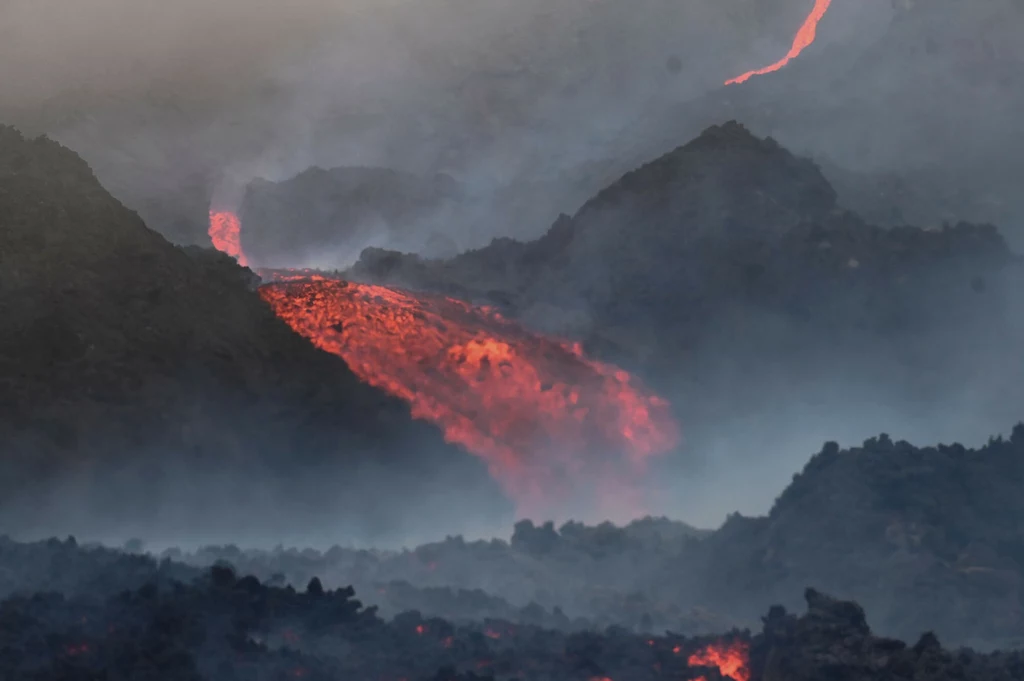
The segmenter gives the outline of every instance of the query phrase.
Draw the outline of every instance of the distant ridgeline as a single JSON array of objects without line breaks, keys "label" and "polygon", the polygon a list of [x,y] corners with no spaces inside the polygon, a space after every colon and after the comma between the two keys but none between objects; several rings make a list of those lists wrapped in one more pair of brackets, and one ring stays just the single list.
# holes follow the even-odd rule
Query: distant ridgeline
[{"label": "distant ridgeline", "polygon": [[[833,189],[814,163],[791,154],[771,139],[759,139],[735,122],[709,128],[695,140],[627,174],[597,194],[572,217],[561,216],[541,239],[524,243],[506,239],[442,262],[378,250],[367,251],[349,274],[356,279],[428,289],[500,306],[507,313],[545,330],[585,339],[589,348],[649,376],[653,382],[715,371],[726,358],[756,384],[759,373],[785,365],[791,381],[809,374],[875,381],[876,387],[905,372],[892,366],[915,367],[903,387],[927,376],[929,392],[957,391],[969,377],[995,370],[986,363],[1006,360],[1003,371],[1020,371],[1011,337],[1019,336],[1021,263],[994,226],[961,223],[936,229],[874,227],[839,206]],[[965,343],[964,329],[987,328],[984,338]]]}]

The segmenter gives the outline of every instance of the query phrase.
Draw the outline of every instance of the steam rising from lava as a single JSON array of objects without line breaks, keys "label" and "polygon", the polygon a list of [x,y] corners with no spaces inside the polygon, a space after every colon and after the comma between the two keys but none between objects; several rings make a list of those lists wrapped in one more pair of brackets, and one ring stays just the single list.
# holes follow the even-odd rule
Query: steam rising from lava
[{"label": "steam rising from lava", "polygon": [[824,16],[831,4],[831,0],[815,0],[815,6],[795,36],[792,46],[787,55],[777,62],[768,66],[747,72],[735,78],[726,81],[726,85],[742,83],[757,75],[762,75],[780,70],[815,41],[818,24]]},{"label": "steam rising from lava", "polygon": [[262,297],[282,319],[320,348],[341,356],[361,379],[409,402],[414,417],[428,419],[441,427],[448,441],[459,444],[486,461],[490,471],[525,516],[550,513],[573,492],[594,484],[603,514],[642,513],[640,492],[646,459],[675,447],[680,437],[666,401],[643,390],[624,370],[585,358],[579,345],[533,334],[487,307],[475,307],[454,299],[318,277],[301,280],[275,282],[259,289]]}]

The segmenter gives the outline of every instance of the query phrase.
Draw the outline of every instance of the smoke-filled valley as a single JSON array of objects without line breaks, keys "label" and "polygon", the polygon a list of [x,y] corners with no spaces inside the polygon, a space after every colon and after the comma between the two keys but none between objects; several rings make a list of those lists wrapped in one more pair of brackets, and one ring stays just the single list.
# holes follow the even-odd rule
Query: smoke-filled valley
[{"label": "smoke-filled valley", "polygon": [[11,0],[0,7],[0,392],[0,679],[83,679],[635,680],[1024,679],[1024,511],[1019,500],[1024,458],[1024,206],[1019,198],[1024,10],[1015,2],[784,0],[482,2],[194,2]]}]

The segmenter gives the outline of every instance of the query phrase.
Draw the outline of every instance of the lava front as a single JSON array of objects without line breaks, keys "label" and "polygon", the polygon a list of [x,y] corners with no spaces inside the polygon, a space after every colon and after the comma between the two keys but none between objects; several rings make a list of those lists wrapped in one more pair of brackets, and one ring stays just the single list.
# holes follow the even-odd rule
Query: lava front
[{"label": "lava front", "polygon": [[439,424],[448,440],[485,459],[490,472],[516,504],[521,515],[550,514],[554,503],[584,491],[605,515],[643,512],[642,481],[648,459],[676,447],[680,434],[666,401],[649,392],[624,370],[586,358],[579,345],[531,333],[490,308],[473,306],[451,298],[319,277],[310,277],[294,281],[279,281],[263,286],[259,293],[281,319],[320,348],[340,356],[362,380],[410,403],[413,416]]}]

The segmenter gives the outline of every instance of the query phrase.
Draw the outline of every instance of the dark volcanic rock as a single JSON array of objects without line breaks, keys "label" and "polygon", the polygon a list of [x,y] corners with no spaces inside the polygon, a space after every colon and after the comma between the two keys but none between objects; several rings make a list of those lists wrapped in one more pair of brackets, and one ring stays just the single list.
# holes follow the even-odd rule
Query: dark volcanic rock
[{"label": "dark volcanic rock", "polygon": [[[230,508],[232,496],[240,509],[254,507],[262,480],[286,486],[311,476],[322,481],[302,493],[336,507],[341,484],[359,476],[360,461],[408,459],[410,475],[424,475],[432,457],[474,463],[444,443],[432,426],[411,422],[405,405],[360,382],[340,359],[317,350],[279,321],[253,290],[255,275],[218,253],[174,247],[109,195],[78,156],[48,139],[26,140],[11,128],[0,128],[0,475],[0,496],[6,530],[30,532],[65,514],[65,502],[76,509],[63,531],[83,532],[93,512],[129,527],[181,513],[178,523],[199,513],[208,528],[248,522]],[[59,491],[41,510],[38,495]],[[293,521],[287,511],[270,524]],[[344,478],[333,467],[346,462]],[[15,523],[15,508],[26,512]]]},{"label": "dark volcanic rock", "polygon": [[240,211],[240,217],[244,226],[242,240],[245,253],[256,262],[270,266],[305,266],[307,259],[323,253],[357,255],[365,246],[389,244],[417,250],[441,249],[441,254],[447,254],[439,235],[430,231],[425,221],[458,199],[458,187],[453,179],[443,175],[424,177],[383,168],[344,167],[327,170],[313,167],[288,180],[276,183],[258,179],[248,185]]},{"label": "dark volcanic rock", "polygon": [[[760,139],[735,122],[709,128],[695,140],[627,174],[589,200],[574,217],[561,216],[542,239],[526,243],[498,239],[490,246],[440,263],[370,251],[352,271],[355,276],[428,288],[460,288],[481,299],[505,293],[512,309],[531,319],[531,308],[555,305],[569,311],[582,307],[591,318],[591,330],[599,335],[628,325],[670,334],[672,346],[682,340],[692,347],[706,330],[738,307],[749,307],[805,321],[843,302],[842,317],[828,322],[858,327],[865,323],[883,323],[893,315],[865,296],[896,296],[903,313],[917,307],[920,279],[941,270],[957,280],[931,296],[944,301],[954,291],[971,286],[963,271],[989,274],[1015,261],[1000,235],[992,226],[963,225],[942,231],[877,228],[837,208],[834,190],[812,162],[794,156],[771,139]],[[875,321],[859,319],[857,315],[874,315]]]},{"label": "dark volcanic rock", "polygon": [[[226,564],[276,586],[290,585],[312,595],[352,583],[386,617],[411,609],[461,625],[497,618],[517,627],[542,627],[567,633],[615,627],[642,634],[667,630],[686,635],[706,635],[753,622],[774,603],[795,609],[806,599],[810,612],[798,621],[773,609],[766,630],[771,647],[788,649],[777,654],[811,656],[795,665],[842,663],[876,670],[889,663],[875,657],[890,644],[873,640],[868,629],[911,641],[932,630],[943,642],[985,649],[1019,648],[1024,641],[1024,603],[1022,599],[1024,507],[1017,492],[1024,474],[1024,425],[1018,426],[1009,440],[996,439],[977,451],[956,446],[918,449],[881,436],[847,452],[829,443],[812,459],[766,517],[733,517],[716,532],[701,532],[678,522],[650,518],[622,527],[518,523],[511,541],[465,541],[459,536],[408,551],[386,552],[335,547],[328,550],[242,550],[233,546],[209,547],[193,554],[168,550],[160,561],[56,540],[25,545],[0,539],[0,596],[56,589],[69,596],[116,594],[120,589],[194,578],[200,569]],[[865,608],[829,598],[818,591],[864,604]]]},{"label": "dark volcanic rock", "polygon": [[[185,583],[160,578],[136,587],[130,574],[121,593],[39,593],[10,596],[0,603],[0,678],[23,679],[264,679],[451,679],[516,678],[527,680],[608,678],[635,681],[694,678],[778,681],[824,679],[950,679],[1002,681],[1019,678],[1024,660],[1019,653],[978,654],[966,649],[952,655],[929,634],[913,645],[872,636],[860,606],[807,590],[807,613],[797,618],[780,607],[771,608],[760,635],[736,630],[692,639],[668,631],[661,635],[629,631],[619,627],[572,633],[500,620],[456,624],[409,610],[386,621],[356,599],[353,588],[323,589],[315,578],[305,591],[265,585],[253,576],[241,577],[230,565],[219,565]],[[727,668],[689,664],[690,656],[711,649],[735,653],[736,664]],[[121,576],[116,564],[109,573]]]},{"label": "dark volcanic rock", "polygon": [[933,634],[925,633],[913,647],[899,640],[874,637],[866,624],[864,610],[855,603],[837,600],[810,588],[806,592],[807,613],[799,617],[788,614],[782,607],[773,607],[764,621],[763,634],[754,638],[751,653],[752,678],[762,681],[817,681],[821,679],[846,679],[852,681],[873,681],[877,679],[1014,679],[1023,671],[1024,658],[1019,653],[979,655],[967,649],[956,653],[943,649]]},{"label": "dark volcanic rock", "polygon": [[733,603],[727,610],[760,610],[770,602],[791,603],[806,583],[864,603],[884,632],[909,637],[928,627],[960,642],[1019,643],[1024,637],[1024,503],[1017,491],[1024,478],[1024,425],[1017,425],[1011,440],[995,439],[979,450],[970,450],[958,445],[920,448],[881,435],[848,452],[828,443],[783,492],[767,518],[732,518],[705,542],[703,593],[716,601]]}]

